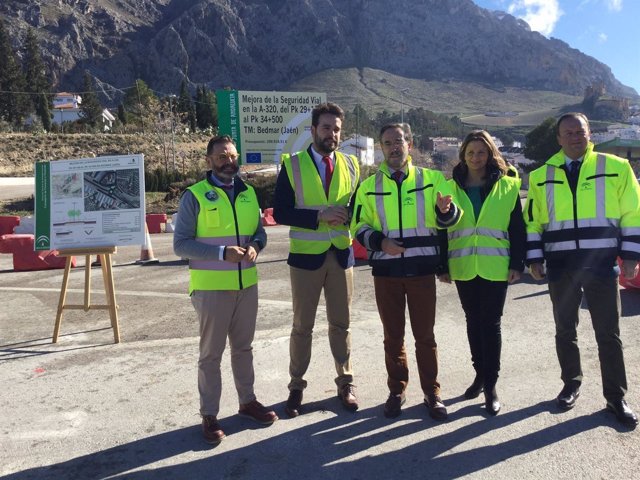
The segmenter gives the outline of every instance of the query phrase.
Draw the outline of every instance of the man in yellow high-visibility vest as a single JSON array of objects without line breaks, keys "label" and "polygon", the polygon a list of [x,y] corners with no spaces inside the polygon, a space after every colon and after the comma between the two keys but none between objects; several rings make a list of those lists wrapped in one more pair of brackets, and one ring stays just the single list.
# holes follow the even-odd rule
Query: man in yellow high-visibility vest
[{"label": "man in yellow high-visibility vest", "polygon": [[416,346],[416,355],[420,384],[429,415],[436,420],[447,419],[447,410],[441,398],[438,377],[437,346],[434,333],[436,297],[435,274],[443,272],[446,261],[445,244],[438,230],[454,226],[461,219],[461,211],[452,200],[451,188],[440,171],[414,166],[409,153],[413,145],[412,133],[408,123],[383,125],[380,134],[380,143],[385,160],[376,174],[363,181],[357,194],[351,227],[358,240],[370,251],[369,260],[374,278],[375,297],[384,332],[384,347],[389,395],[384,407],[384,415],[389,418],[400,416],[409,377],[408,363],[404,340],[406,319],[405,310],[408,305],[409,317]]},{"label": "man in yellow high-visibility vest", "polygon": [[210,168],[205,179],[189,187],[181,198],[174,235],[174,252],[180,257],[189,259],[190,279],[189,292],[200,323],[200,353],[198,365],[198,384],[203,433],[206,443],[218,444],[225,436],[217,418],[221,394],[221,360],[228,337],[231,350],[231,360],[234,379],[240,405],[239,414],[266,425],[271,424],[278,418],[274,411],[258,402],[254,393],[254,378],[252,343],[255,333],[258,305],[257,272],[255,262],[258,254],[266,245],[266,234],[261,224],[260,211],[255,191],[238,177],[238,154],[232,139],[228,135],[211,138],[207,147],[206,159]]},{"label": "man in yellow high-visibility vest", "polygon": [[285,411],[291,418],[299,415],[304,390],[308,384],[304,378],[311,359],[312,334],[320,294],[324,289],[331,350],[337,374],[335,380],[338,396],[346,409],[354,411],[358,408],[353,381],[351,360],[350,309],[353,286],[353,272],[354,258],[351,238],[348,226],[349,212],[348,207],[359,182],[359,166],[356,158],[336,151],[339,145],[344,112],[337,104],[325,103],[312,109],[312,143],[306,150],[283,156],[282,167],[277,180],[274,205],[274,218],[278,223],[290,226],[290,250],[288,258],[293,300],[293,323],[290,340],[289,391]]},{"label": "man in yellow high-visibility vest", "polygon": [[579,395],[583,376],[576,330],[583,293],[587,300],[598,346],[604,396],[608,407],[624,425],[637,425],[638,419],[624,399],[627,389],[627,383],[619,325],[620,303],[615,258],[620,255],[625,276],[630,279],[636,277],[640,255],[640,187],[628,161],[612,155],[595,152],[590,139],[589,121],[583,113],[563,114],[556,123],[557,140],[562,149],[542,166],[530,173],[529,192],[524,214],[527,230],[527,262],[535,279],[540,280],[546,275],[542,262],[546,262],[548,282],[556,328],[556,348],[564,386],[555,401],[562,410],[573,408]]}]

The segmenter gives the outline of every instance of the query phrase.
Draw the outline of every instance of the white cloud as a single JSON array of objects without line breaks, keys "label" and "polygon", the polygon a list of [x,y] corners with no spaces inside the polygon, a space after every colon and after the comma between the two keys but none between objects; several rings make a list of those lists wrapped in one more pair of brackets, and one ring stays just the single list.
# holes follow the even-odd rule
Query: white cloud
[{"label": "white cloud", "polygon": [[563,13],[559,5],[558,0],[517,0],[511,2],[508,7],[508,13],[524,20],[528,23],[532,30],[537,31],[548,37],[553,31],[557,22]]},{"label": "white cloud", "polygon": [[621,11],[623,7],[623,0],[606,0],[605,2],[607,6],[608,9],[612,11]]},{"label": "white cloud", "polygon": [[620,12],[623,8],[623,0],[580,0],[577,9],[581,10],[585,7],[589,6],[593,6],[595,8],[600,5],[604,5],[609,11]]},{"label": "white cloud", "polygon": [[599,43],[605,43],[608,39],[608,37],[606,33],[599,33],[598,35],[598,39]]}]

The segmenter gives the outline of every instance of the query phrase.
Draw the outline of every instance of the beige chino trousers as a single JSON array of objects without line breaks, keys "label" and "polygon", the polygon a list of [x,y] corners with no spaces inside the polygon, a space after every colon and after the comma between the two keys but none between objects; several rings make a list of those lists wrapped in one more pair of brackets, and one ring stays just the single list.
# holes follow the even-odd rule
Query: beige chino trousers
[{"label": "beige chino trousers", "polygon": [[218,416],[222,385],[220,368],[222,356],[228,337],[231,351],[231,365],[235,384],[240,404],[246,404],[256,399],[254,392],[254,376],[252,346],[255,331],[258,306],[258,289],[256,284],[243,290],[206,291],[198,290],[193,292],[191,300],[200,320],[200,337],[198,371],[198,386],[200,397],[200,414]]},{"label": "beige chino trousers", "polygon": [[330,346],[337,374],[335,381],[338,387],[353,383],[353,375],[350,358],[351,348],[350,321],[350,308],[353,289],[353,268],[343,269],[338,262],[334,251],[328,251],[323,265],[318,270],[307,270],[294,267],[290,267],[293,304],[293,324],[290,340],[290,378],[289,389],[305,390],[307,383],[303,378],[310,364],[312,345],[312,336],[320,294],[324,291],[329,328],[328,332]]}]

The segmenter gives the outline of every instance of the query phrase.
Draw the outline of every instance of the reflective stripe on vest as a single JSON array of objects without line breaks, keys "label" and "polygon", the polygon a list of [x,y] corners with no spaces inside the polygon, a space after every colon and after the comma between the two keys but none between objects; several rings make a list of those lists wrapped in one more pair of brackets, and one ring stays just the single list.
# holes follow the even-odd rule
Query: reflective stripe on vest
[{"label": "reflective stripe on vest", "polygon": [[[260,212],[255,191],[249,186],[235,197],[233,206],[223,190],[210,184],[206,179],[189,187],[199,204],[199,211],[197,220],[195,240],[206,244],[223,246],[246,245],[257,230],[260,219]],[[257,284],[257,270],[254,262],[229,262],[217,259],[207,260],[190,259],[189,265],[190,277],[189,294],[196,290],[239,290]],[[209,193],[214,191],[215,195]]]},{"label": "reflective stripe on vest", "polygon": [[[328,198],[314,164],[313,160],[307,151],[302,151],[290,156],[284,154],[283,159],[295,197],[295,207],[319,211],[330,205],[341,205],[346,207],[359,179],[359,168],[354,158],[339,152],[335,152],[335,166],[329,191]],[[290,226],[290,253],[313,254],[320,254],[325,252],[333,245],[339,249],[346,249],[351,245],[352,240],[348,225],[341,225],[331,226],[321,223],[316,230]]]},{"label": "reflective stripe on vest", "polygon": [[[328,205],[325,204],[317,205],[306,204],[304,185],[302,178],[302,170],[300,164],[301,160],[299,156],[302,152],[298,152],[290,157],[291,172],[294,180],[295,186],[293,184],[296,201],[296,207],[308,209],[319,210]],[[348,168],[350,181],[351,182],[350,191],[353,192],[356,187],[358,179],[358,174],[352,157],[348,155],[340,154],[336,151],[335,156],[336,167],[339,160],[338,155],[342,155]]]},{"label": "reflective stripe on vest", "polygon": [[[436,234],[434,229],[427,229],[425,223],[426,216],[425,213],[425,203],[423,171],[419,168],[415,168],[416,210],[416,221],[417,227],[415,231],[416,235],[425,236],[423,235]],[[386,212],[384,206],[384,197],[382,194],[384,191],[383,183],[386,176],[383,172],[379,171],[376,174],[375,186],[376,198],[376,210],[379,217],[383,233],[389,237],[401,237],[401,230],[394,230],[390,228]]]},{"label": "reflective stripe on vest", "polygon": [[[237,271],[238,267],[237,263],[217,260],[200,260],[190,259],[189,263],[190,269],[229,271]],[[207,238],[205,237],[196,238],[199,242],[211,245],[227,246],[244,245],[248,244],[251,239],[251,235],[241,235],[238,240],[235,236]],[[247,269],[256,265],[252,262],[244,261],[240,264],[242,269]]]},{"label": "reflective stripe on vest", "polygon": [[347,240],[351,238],[348,231],[339,231],[331,229],[327,231],[290,230],[289,234],[289,238],[294,239],[310,241],[325,242],[331,242],[331,240],[340,236]]},{"label": "reflective stripe on vest", "polygon": [[[606,217],[606,155],[597,153],[595,176],[594,180],[595,188],[595,218],[563,220],[559,221],[556,217],[556,206],[555,189],[556,183],[555,176],[558,169],[547,165],[545,191],[549,221],[544,227],[545,233],[544,251],[550,252],[571,251],[580,248],[588,249],[617,248],[618,244],[617,230],[619,226],[619,219]],[[547,237],[554,232],[568,232],[576,227],[579,229],[593,227],[599,227],[604,228],[611,227],[616,234],[607,238],[590,239],[553,240]],[[527,253],[528,258],[535,258],[536,250]]]},{"label": "reflective stripe on vest", "polygon": [[518,199],[520,179],[504,176],[495,183],[485,199],[477,219],[475,216],[472,203],[465,191],[453,180],[448,181],[454,187],[455,196],[465,212],[458,225],[448,230],[449,247],[448,254],[450,275],[453,280],[471,280],[477,276],[492,281],[506,281],[508,277],[510,257],[510,243],[508,231],[512,211]]},{"label": "reflective stripe on vest", "polygon": [[[432,257],[440,255],[437,238],[437,229],[433,227],[427,227],[427,201],[425,191],[425,173],[423,169],[411,166],[406,179],[401,185],[408,185],[407,181],[414,181],[416,186],[410,186],[404,198],[409,198],[414,195],[414,199],[410,205],[415,205],[415,216],[410,216],[405,210],[401,202],[397,207],[399,212],[388,212],[385,208],[385,198],[392,194],[389,190],[385,191],[385,181],[390,185],[396,185],[395,180],[389,178],[383,171],[379,170],[373,180],[373,191],[375,207],[375,214],[380,225],[380,230],[385,237],[393,239],[402,239],[405,243],[405,250],[401,256],[405,258],[426,257]],[[370,248],[369,239],[376,229],[368,225],[362,225],[358,230],[357,235],[363,234],[365,247]],[[382,251],[371,251],[371,260],[397,260],[399,255],[389,255]],[[402,225],[402,230],[398,227]]]},{"label": "reflective stripe on vest", "polygon": [[471,246],[473,247],[468,247],[451,251],[449,255],[450,258],[457,258],[474,255],[496,256],[501,257],[509,257],[510,253],[509,248],[501,248],[483,247]]}]

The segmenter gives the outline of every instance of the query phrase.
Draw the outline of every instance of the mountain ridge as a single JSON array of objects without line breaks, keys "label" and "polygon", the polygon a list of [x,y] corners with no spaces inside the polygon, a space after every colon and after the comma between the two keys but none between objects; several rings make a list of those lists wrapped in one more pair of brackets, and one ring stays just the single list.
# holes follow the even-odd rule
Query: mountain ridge
[{"label": "mountain ridge", "polygon": [[637,92],[619,82],[606,65],[558,40],[531,31],[526,23],[503,12],[489,11],[477,6],[470,0],[397,0],[392,6],[381,0],[96,0],[5,0],[0,6],[0,11],[15,39],[22,37],[29,26],[35,28],[42,42],[44,60],[52,67],[58,88],[71,90],[79,88],[82,71],[87,70],[104,85],[116,87],[131,86],[136,78],[141,78],[156,90],[175,92],[184,77],[191,85],[202,84],[214,89],[228,87],[249,90],[283,90],[305,78],[329,69],[366,68],[381,70],[401,77],[426,81],[472,82],[500,88],[509,87],[552,91],[570,95],[582,95],[586,86],[602,82],[609,94],[616,96],[637,96]]}]

